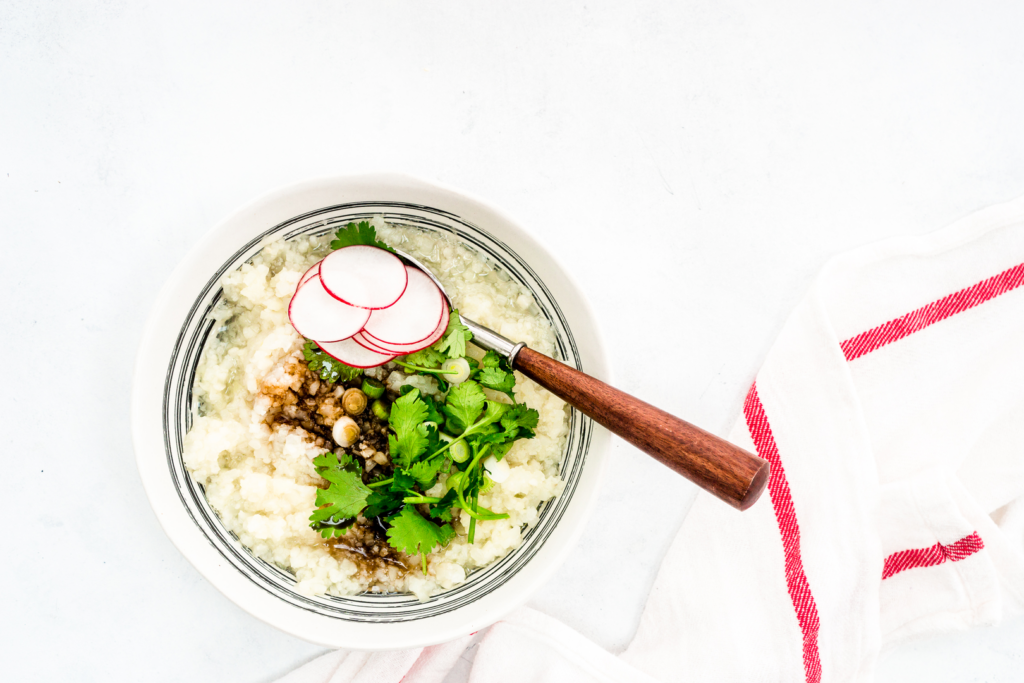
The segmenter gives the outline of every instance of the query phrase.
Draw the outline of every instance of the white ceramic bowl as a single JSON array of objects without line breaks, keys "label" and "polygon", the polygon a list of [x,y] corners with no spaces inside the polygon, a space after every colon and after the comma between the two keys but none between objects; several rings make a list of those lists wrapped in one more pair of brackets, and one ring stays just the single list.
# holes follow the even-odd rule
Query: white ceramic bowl
[{"label": "white ceramic bowl", "polygon": [[522,229],[492,207],[458,192],[394,174],[312,180],[275,191],[238,210],[208,233],[176,269],[160,293],[144,333],[135,368],[132,403],[133,439],[141,477],[152,505],[166,533],[190,562],[218,589],[252,615],[291,634],[327,646],[363,649],[398,649],[444,642],[487,626],[524,602],[557,568],[576,543],[595,500],[606,459],[608,433],[574,410],[571,415],[571,434],[561,462],[565,493],[544,506],[538,522],[526,535],[522,546],[491,566],[471,573],[465,583],[421,603],[410,595],[306,596],[296,593],[293,575],[252,555],[223,525],[182,465],[182,440],[191,422],[191,389],[199,355],[213,324],[205,317],[220,296],[219,278],[254,256],[263,237],[321,234],[346,223],[383,213],[387,220],[433,230],[450,231],[500,265],[507,273],[530,289],[554,327],[563,361],[607,381],[608,367],[597,325],[583,294],[554,257]]}]

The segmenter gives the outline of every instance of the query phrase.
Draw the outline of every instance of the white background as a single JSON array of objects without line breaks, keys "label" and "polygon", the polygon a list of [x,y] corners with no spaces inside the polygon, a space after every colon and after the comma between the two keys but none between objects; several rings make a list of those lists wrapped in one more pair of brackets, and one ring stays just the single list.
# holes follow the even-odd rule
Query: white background
[{"label": "white background", "polygon": [[[1024,193],[1024,5],[1013,3],[682,0],[270,2],[68,2],[4,0],[0,4],[0,258],[2,383],[0,422],[3,539],[0,678],[13,681],[270,681],[322,651],[250,618],[208,585],[166,539],[149,508],[134,465],[128,415],[131,369],[144,320],[163,280],[204,231],[240,204],[274,187],[312,176],[375,170],[404,171],[466,189],[506,210],[556,252],[593,298],[620,386],[720,434],[736,419],[743,395],[786,316],[828,256],[883,237],[933,230],[971,211]],[[531,603],[616,652],[628,644],[663,552],[693,499],[694,488],[618,441],[599,509],[572,558]],[[1012,681],[1024,670],[1024,621],[918,643],[882,655],[879,681]],[[669,372],[650,372],[652,352],[668,363]],[[722,643],[723,652],[736,657],[737,643]]]}]

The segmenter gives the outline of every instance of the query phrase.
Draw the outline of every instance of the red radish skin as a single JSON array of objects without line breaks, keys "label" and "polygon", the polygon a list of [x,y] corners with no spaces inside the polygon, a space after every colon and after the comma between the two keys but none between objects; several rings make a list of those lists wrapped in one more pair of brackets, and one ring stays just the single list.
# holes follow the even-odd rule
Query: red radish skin
[{"label": "red radish skin", "polygon": [[298,288],[290,301],[288,311],[290,322],[299,334],[310,339],[325,339],[336,341],[346,339],[360,331],[369,318],[370,311],[345,304],[330,296],[317,278],[311,278]]},{"label": "red radish skin", "polygon": [[381,354],[363,347],[350,338],[337,342],[315,342],[323,351],[336,360],[350,366],[364,369],[380,366],[394,359],[395,355]]},{"label": "red radish skin", "polygon": [[448,326],[448,316],[444,315],[435,331],[426,340],[409,345],[387,344],[389,343],[379,342],[370,337],[363,331],[353,336],[353,339],[362,345],[368,345],[372,348],[381,350],[385,352],[396,353],[400,355],[407,355],[431,346],[443,336]]},{"label": "red radish skin", "polygon": [[417,268],[406,266],[408,283],[405,293],[394,305],[386,309],[374,311],[364,327],[364,334],[375,343],[382,342],[388,345],[414,345],[427,339],[436,329],[446,309],[445,300],[440,290],[427,275]]},{"label": "red radish skin", "polygon": [[299,279],[296,289],[301,288],[310,278],[319,276],[319,271],[320,261],[318,261],[305,272]]},{"label": "red radish skin", "polygon": [[[425,340],[410,345],[392,344],[381,342],[374,342],[379,346],[387,351],[398,352],[408,354],[422,349],[433,344],[442,338],[448,326],[449,318],[447,307],[445,313],[441,318],[435,331]],[[364,329],[360,334],[372,341],[374,341],[372,337],[368,337]]]},{"label": "red radish skin", "polygon": [[399,346],[386,345],[376,342],[361,332],[351,338],[361,345],[379,352],[401,355],[407,355],[419,351],[432,345],[438,339],[433,337],[413,345]]},{"label": "red radish skin", "polygon": [[360,332],[352,336],[351,339],[361,346],[367,349],[375,352],[385,354],[390,352],[388,350],[375,344],[364,336],[362,332]]},{"label": "red radish skin", "polygon": [[408,272],[400,259],[390,252],[376,247],[364,245],[354,245],[335,250],[321,261],[319,272],[321,282],[328,293],[343,303],[370,310],[381,310],[392,306],[404,295],[408,282]]}]

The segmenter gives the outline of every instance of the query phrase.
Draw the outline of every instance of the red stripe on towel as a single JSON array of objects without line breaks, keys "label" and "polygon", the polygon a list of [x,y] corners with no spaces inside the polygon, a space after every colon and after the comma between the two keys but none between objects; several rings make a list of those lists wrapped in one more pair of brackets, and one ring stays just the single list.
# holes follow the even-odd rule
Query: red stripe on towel
[{"label": "red stripe on towel", "polygon": [[842,342],[841,347],[847,360],[851,361],[920,330],[1024,285],[1024,262],[1001,273],[881,325]]},{"label": "red stripe on towel", "polygon": [[883,580],[908,569],[919,567],[929,567],[947,562],[954,562],[959,561],[976,553],[984,548],[983,541],[977,532],[973,533],[949,545],[938,543],[928,548],[906,550],[891,554],[885,559],[882,576]]},{"label": "red stripe on towel", "polygon": [[800,531],[790,490],[772,432],[757,390],[756,381],[749,391],[744,404],[744,415],[758,455],[770,463],[770,473],[768,487],[771,501],[783,543],[787,587],[803,637],[803,659],[807,683],[820,683],[822,671],[818,646],[818,635],[820,624],[817,608],[803,567],[800,543]]}]

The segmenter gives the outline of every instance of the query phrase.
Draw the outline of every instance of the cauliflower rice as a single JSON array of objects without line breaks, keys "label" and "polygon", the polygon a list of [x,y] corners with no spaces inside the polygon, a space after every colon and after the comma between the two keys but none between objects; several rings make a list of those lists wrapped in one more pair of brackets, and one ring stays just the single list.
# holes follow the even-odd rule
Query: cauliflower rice
[{"label": "cauliflower rice", "polygon": [[[303,339],[288,322],[287,307],[301,274],[329,251],[329,237],[301,237],[291,241],[268,240],[253,260],[222,278],[223,298],[212,313],[217,331],[202,353],[193,390],[198,410],[185,440],[184,463],[225,525],[255,555],[294,573],[300,593],[344,596],[364,592],[411,592],[421,600],[464,582],[470,571],[486,566],[520,546],[525,530],[538,520],[540,505],[563,492],[558,468],[568,433],[568,413],[564,402],[516,372],[515,397],[541,413],[535,439],[517,441],[505,457],[512,470],[506,480],[480,496],[480,504],[510,518],[477,523],[474,545],[465,540],[470,518],[464,511],[454,519],[455,540],[427,557],[428,571],[425,577],[415,561],[408,571],[393,565],[369,570],[344,552],[333,551],[309,524],[320,479],[311,460],[331,447],[301,427],[267,423],[268,389],[293,381],[288,373],[302,357]],[[511,339],[524,341],[532,348],[551,356],[556,337],[529,292],[479,255],[448,235],[389,225],[377,216],[373,221],[381,240],[418,258],[438,276],[455,305],[465,315]],[[408,383],[427,393],[438,393],[435,380],[421,375],[409,377],[386,366],[366,372],[385,381],[392,391]],[[442,495],[445,476],[426,495]],[[488,399],[508,400],[488,389]]]}]

